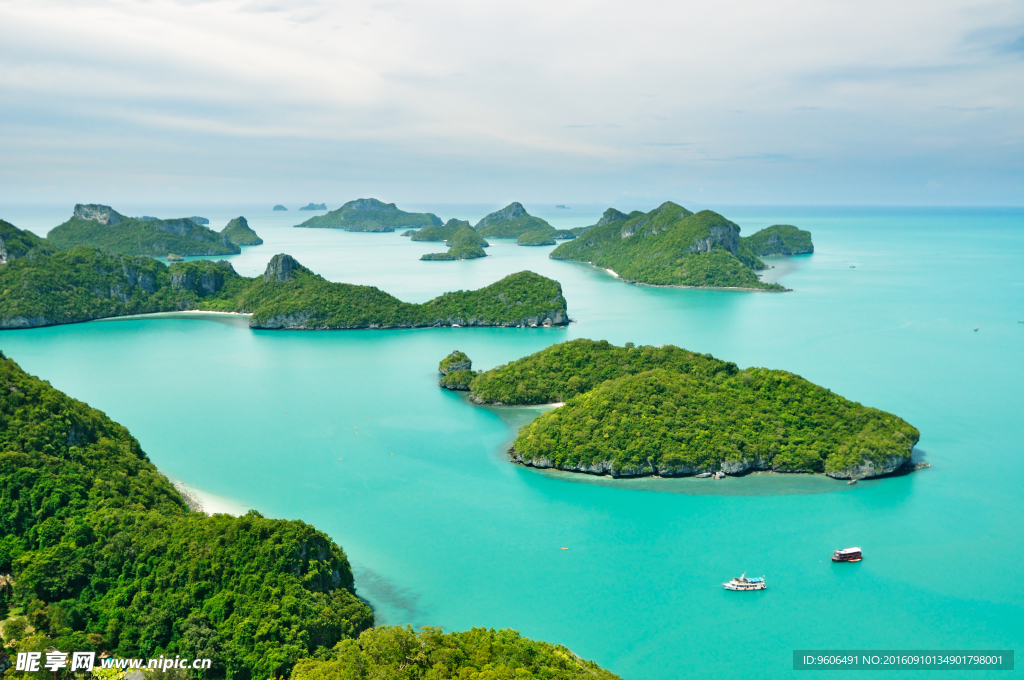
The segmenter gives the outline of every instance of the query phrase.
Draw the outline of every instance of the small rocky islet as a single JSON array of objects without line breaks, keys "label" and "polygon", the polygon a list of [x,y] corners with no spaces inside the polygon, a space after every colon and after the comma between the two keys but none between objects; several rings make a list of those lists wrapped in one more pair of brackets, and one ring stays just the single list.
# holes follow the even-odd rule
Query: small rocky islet
[{"label": "small rocky islet", "polygon": [[790,372],[760,368],[739,369],[735,364],[672,346],[616,346],[584,339],[557,344],[524,358],[482,373],[473,372],[470,358],[458,350],[441,361],[442,388],[470,391],[471,402],[496,406],[561,404],[520,429],[510,453],[513,461],[528,466],[618,477],[708,475],[719,472],[732,475],[755,471],[823,473],[837,479],[865,479],[911,468],[911,452],[921,436],[918,430],[895,415],[851,402]]}]

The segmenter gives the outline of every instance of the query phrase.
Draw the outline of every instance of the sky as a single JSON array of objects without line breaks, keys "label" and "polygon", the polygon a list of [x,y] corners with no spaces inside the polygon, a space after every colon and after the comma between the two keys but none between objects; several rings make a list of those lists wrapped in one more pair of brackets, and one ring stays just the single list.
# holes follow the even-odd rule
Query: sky
[{"label": "sky", "polygon": [[897,0],[535,1],[344,2],[256,0],[0,0],[0,203],[163,201],[342,202],[362,195],[401,202],[490,202],[631,203],[839,205],[1024,205],[1024,1]]}]

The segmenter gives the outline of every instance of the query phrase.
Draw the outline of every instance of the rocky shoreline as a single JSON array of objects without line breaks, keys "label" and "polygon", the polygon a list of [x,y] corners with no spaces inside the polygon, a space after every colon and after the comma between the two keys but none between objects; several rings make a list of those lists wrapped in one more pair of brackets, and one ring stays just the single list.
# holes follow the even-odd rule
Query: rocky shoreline
[{"label": "rocky shoreline", "polygon": [[661,477],[665,478],[742,476],[757,472],[768,472],[782,474],[821,474],[838,480],[857,480],[874,478],[931,467],[926,463],[912,463],[910,451],[905,454],[893,453],[879,467],[870,461],[841,470],[818,473],[807,471],[773,468],[768,461],[760,459],[736,461],[726,461],[709,467],[673,466],[660,466],[649,459],[646,465],[623,467],[615,470],[611,461],[604,460],[588,465],[582,463],[572,467],[556,465],[551,459],[544,457],[527,460],[512,447],[507,450],[512,463],[539,469],[554,469],[562,471],[616,478]]},{"label": "rocky shoreline", "polygon": [[256,322],[250,322],[250,328],[262,330],[388,330],[393,329],[483,327],[522,328],[550,328],[568,325],[571,320],[559,310],[540,316],[533,316],[514,321],[504,322],[490,322],[474,318],[464,319],[458,317],[427,322],[403,323],[384,325],[369,324],[349,325],[328,325],[308,326],[309,314],[296,314],[280,315]]}]

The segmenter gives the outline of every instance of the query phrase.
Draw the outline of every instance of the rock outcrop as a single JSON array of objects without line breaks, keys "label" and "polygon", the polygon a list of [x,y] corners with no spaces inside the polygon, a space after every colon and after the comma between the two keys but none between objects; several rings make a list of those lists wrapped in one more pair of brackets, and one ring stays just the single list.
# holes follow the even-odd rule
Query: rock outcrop
[{"label": "rock outcrop", "polygon": [[303,267],[291,256],[287,254],[279,254],[274,256],[268,264],[263,277],[264,282],[277,281],[291,281],[293,278],[293,272]]},{"label": "rock outcrop", "polygon": [[73,217],[82,219],[95,221],[101,224],[108,225],[115,225],[120,223],[125,219],[124,216],[112,209],[111,207],[98,204],[76,204],[74,208]]}]

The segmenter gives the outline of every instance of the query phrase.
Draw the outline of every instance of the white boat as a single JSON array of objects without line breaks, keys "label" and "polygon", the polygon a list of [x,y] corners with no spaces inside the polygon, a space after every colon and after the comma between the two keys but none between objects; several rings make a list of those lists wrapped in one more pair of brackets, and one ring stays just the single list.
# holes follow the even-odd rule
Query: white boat
[{"label": "white boat", "polygon": [[738,578],[734,578],[729,582],[722,584],[725,589],[738,591],[757,590],[766,589],[766,584],[763,576],[759,578],[753,577],[749,579],[745,578],[745,573]]}]

